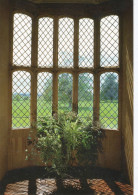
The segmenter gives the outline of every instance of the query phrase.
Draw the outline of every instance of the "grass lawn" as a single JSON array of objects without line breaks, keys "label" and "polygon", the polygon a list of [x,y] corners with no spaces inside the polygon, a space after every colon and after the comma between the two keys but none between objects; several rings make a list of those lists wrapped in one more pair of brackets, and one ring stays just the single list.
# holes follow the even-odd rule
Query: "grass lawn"
[{"label": "grass lawn", "polygon": [[[19,101],[14,100],[12,104],[12,118],[13,128],[19,128],[23,127],[23,128],[31,126],[30,125],[30,104],[29,100],[25,100]],[[113,129],[117,129],[118,127],[118,104],[117,102],[103,101],[101,102],[100,103],[100,119],[101,123],[104,128]],[[92,102],[83,101],[80,101],[78,105],[78,112],[79,116],[86,120],[87,117],[91,117],[92,119],[93,113],[93,106]],[[50,115],[52,112],[52,104],[51,102],[47,102],[43,100],[44,101],[40,100],[38,102],[37,112],[38,118],[46,115]],[[62,111],[71,111],[71,105],[69,108],[69,104],[61,102],[59,102],[59,110]]]}]

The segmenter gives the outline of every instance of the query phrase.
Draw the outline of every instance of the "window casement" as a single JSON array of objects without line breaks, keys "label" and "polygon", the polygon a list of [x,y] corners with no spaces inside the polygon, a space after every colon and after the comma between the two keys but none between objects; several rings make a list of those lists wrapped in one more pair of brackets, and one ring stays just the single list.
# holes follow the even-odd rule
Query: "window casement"
[{"label": "window casement", "polygon": [[80,117],[85,121],[88,116],[95,122],[101,122],[104,129],[112,129],[117,130],[119,118],[118,114],[119,106],[119,71],[120,67],[119,58],[119,15],[110,15],[99,18],[77,17],[73,17],[63,16],[65,17],[51,16],[31,17],[22,13],[15,13],[13,16],[13,48],[12,71],[12,128],[27,128],[37,121],[46,116],[61,111],[70,111],[72,110],[78,113]]},{"label": "window casement", "polygon": [[39,120],[47,115],[52,115],[52,92],[53,78],[52,74],[48,72],[40,72],[39,74],[38,72],[37,79],[37,119]]},{"label": "window casement", "polygon": [[63,73],[59,75],[58,80],[58,109],[60,112],[65,111],[72,111],[72,87],[73,89],[72,84],[72,75],[68,73]]},{"label": "window casement", "polygon": [[89,18],[81,18],[83,19],[79,19],[79,67],[88,68],[90,68],[94,66],[94,20]]},{"label": "window casement", "polygon": [[14,14],[14,18],[13,29],[14,27],[13,36],[13,65],[19,66],[23,66],[28,67],[26,66],[31,66],[31,48],[32,30],[32,19],[28,16],[24,14],[19,13],[15,13],[17,14]]},{"label": "window casement", "polygon": [[73,62],[74,46],[74,20],[70,18],[60,18],[59,20],[58,27],[59,25],[58,32],[58,67],[65,68],[73,68]]},{"label": "window casement", "polygon": [[38,67],[53,67],[53,23],[53,19],[48,17],[44,17],[39,19],[38,28]]},{"label": "window casement", "polygon": [[21,128],[30,127],[30,102],[31,82],[31,78],[30,73],[29,73],[25,71],[14,71],[12,75],[12,95],[12,122],[13,128],[18,128],[23,127]]},{"label": "window casement", "polygon": [[114,15],[110,15],[112,16],[108,16],[101,19],[100,24],[100,66],[103,67],[114,67],[119,66],[119,20],[118,16]]}]

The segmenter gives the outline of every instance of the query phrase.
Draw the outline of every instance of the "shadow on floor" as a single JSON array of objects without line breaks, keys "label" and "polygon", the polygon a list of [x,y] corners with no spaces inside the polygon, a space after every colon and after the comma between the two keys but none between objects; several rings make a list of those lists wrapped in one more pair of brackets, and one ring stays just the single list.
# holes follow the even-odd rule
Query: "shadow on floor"
[{"label": "shadow on floor", "polygon": [[0,191],[0,195],[17,195],[26,194],[33,195],[37,194],[46,195],[72,195],[79,194],[88,195],[99,194],[97,195],[104,194],[114,194],[118,195],[127,194],[131,195],[133,192],[132,187],[128,183],[123,177],[120,172],[99,168],[95,168],[89,167],[85,170],[85,174],[82,174],[84,168],[80,167],[76,167],[68,169],[68,174],[69,176],[65,178],[61,181],[55,179],[55,175],[49,175],[43,167],[31,167],[17,170],[9,171],[4,178],[1,183]]}]

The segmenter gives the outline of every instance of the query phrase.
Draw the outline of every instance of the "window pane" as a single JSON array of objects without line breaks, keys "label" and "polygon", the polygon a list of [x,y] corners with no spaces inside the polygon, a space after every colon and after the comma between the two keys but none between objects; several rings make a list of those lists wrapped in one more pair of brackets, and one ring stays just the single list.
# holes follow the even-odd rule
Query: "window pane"
[{"label": "window pane", "polygon": [[58,46],[58,66],[61,67],[73,67],[73,55],[74,39],[74,23],[73,19],[67,18],[61,18],[63,19],[59,19],[59,32],[58,37],[59,41]]},{"label": "window pane", "polygon": [[84,118],[85,121],[87,117],[88,117],[92,118],[93,116],[93,75],[89,73],[81,73],[83,74],[79,74],[79,78],[78,93],[78,113],[80,117]]},{"label": "window pane", "polygon": [[112,15],[110,16],[108,16],[102,19],[100,25],[100,39],[101,43],[100,50],[101,53],[100,58],[100,63],[102,67],[118,66],[119,64],[119,20],[118,16]]},{"label": "window pane", "polygon": [[94,23],[92,19],[86,18],[84,18],[79,20],[79,67],[93,67],[94,53]]},{"label": "window pane", "polygon": [[72,75],[67,73],[64,73],[59,75],[58,88],[58,110],[62,112],[63,111],[72,111]]},{"label": "window pane", "polygon": [[117,129],[118,127],[118,74],[116,73],[111,72],[109,73],[105,73],[101,75],[100,80],[100,120],[104,128],[111,129]]},{"label": "window pane", "polygon": [[29,73],[25,71],[17,71],[13,73],[12,80],[12,127],[15,128],[25,128],[30,127],[30,91],[31,81],[30,83],[31,78],[30,73]]},{"label": "window pane", "polygon": [[40,18],[39,21],[38,39],[38,66],[45,67],[52,67],[53,65],[53,19],[51,18]]},{"label": "window pane", "polygon": [[51,73],[48,73],[44,72],[46,73],[42,72],[44,73],[39,73],[37,79],[38,80],[37,87],[37,118],[38,120],[45,116],[53,114],[52,113],[52,83],[53,78]]},{"label": "window pane", "polygon": [[22,66],[20,65],[26,66],[30,66],[31,64],[31,47],[32,29],[32,20],[29,16],[22,14],[14,14],[14,18],[13,35],[13,64],[17,65],[18,66]]}]

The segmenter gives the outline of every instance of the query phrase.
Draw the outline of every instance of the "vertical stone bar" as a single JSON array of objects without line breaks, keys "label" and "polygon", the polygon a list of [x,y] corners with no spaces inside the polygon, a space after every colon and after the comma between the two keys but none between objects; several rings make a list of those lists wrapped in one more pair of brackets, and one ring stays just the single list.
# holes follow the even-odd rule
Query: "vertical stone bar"
[{"label": "vertical stone bar", "polygon": [[32,56],[31,65],[32,69],[31,74],[31,125],[35,126],[37,118],[37,74],[36,70],[37,66],[37,54],[38,48],[37,50],[38,46],[38,21],[36,17],[33,17],[32,20]]},{"label": "vertical stone bar", "polygon": [[122,118],[121,118],[123,114],[122,113],[122,102],[123,100],[122,101],[123,94],[122,96],[123,86],[123,71],[122,62],[123,64],[122,55],[123,46],[122,39],[122,31],[123,33],[122,25],[123,27],[122,17],[119,16],[119,74],[118,76],[119,80],[119,84],[118,89],[119,87],[118,94],[119,92],[118,97],[118,130],[121,130],[121,122]]},{"label": "vertical stone bar", "polygon": [[55,17],[54,20],[54,28],[53,43],[53,67],[56,68],[58,67],[58,17]]},{"label": "vertical stone bar", "polygon": [[34,70],[33,73],[31,75],[31,126],[35,127],[36,126],[37,114],[37,74]]},{"label": "vertical stone bar", "polygon": [[74,21],[74,68],[75,70],[73,74],[73,98],[72,96],[73,100],[72,98],[73,103],[72,106],[72,110],[77,113],[78,113],[78,72],[77,74],[78,62],[79,57],[78,54],[79,56],[78,49],[78,43],[79,39],[78,41],[79,33],[79,21],[80,20],[76,19]]},{"label": "vertical stone bar", "polygon": [[73,99],[72,110],[77,113],[78,113],[78,73],[76,72],[74,73],[73,74]]},{"label": "vertical stone bar", "polygon": [[58,74],[56,70],[58,66],[58,18],[56,18],[58,17],[54,18],[54,34],[53,38],[54,36],[53,43],[53,66],[55,70],[53,74],[53,97],[52,104],[53,102],[52,109],[52,114],[57,113],[58,109]]},{"label": "vertical stone bar", "polygon": [[79,20],[78,19],[74,19],[74,68],[78,68],[78,64],[79,54],[78,49],[79,51],[78,45],[79,47]]},{"label": "vertical stone bar", "polygon": [[52,104],[53,102],[52,109],[52,116],[55,112],[56,114],[58,110],[58,73],[54,72],[53,77],[53,97]]},{"label": "vertical stone bar", "polygon": [[93,110],[93,120],[94,122],[98,122],[99,120],[100,106],[100,75],[98,74],[94,74],[94,95]]},{"label": "vertical stone bar", "polygon": [[9,118],[8,116],[9,120],[9,128],[11,131],[12,127],[12,77],[13,71],[10,69],[12,69],[13,59],[13,25],[14,15],[11,11],[10,18],[10,27],[9,25],[10,29],[10,37],[9,50],[11,51],[9,55],[9,94],[10,94],[8,103],[9,107]]},{"label": "vertical stone bar", "polygon": [[95,68],[94,75],[94,93],[93,110],[93,120],[94,122],[99,121],[100,105],[100,74],[98,74],[98,70],[100,66],[100,21],[99,19],[95,19],[94,24],[94,70]]},{"label": "vertical stone bar", "polygon": [[13,52],[11,51],[9,51],[10,33],[10,28],[9,30],[10,23],[12,19],[10,17],[10,0],[1,0],[0,3],[0,181],[8,169],[8,142],[10,134],[9,131],[9,123],[8,118],[9,114],[9,90],[8,92],[9,86],[9,77],[8,73],[9,65],[9,52]]}]

